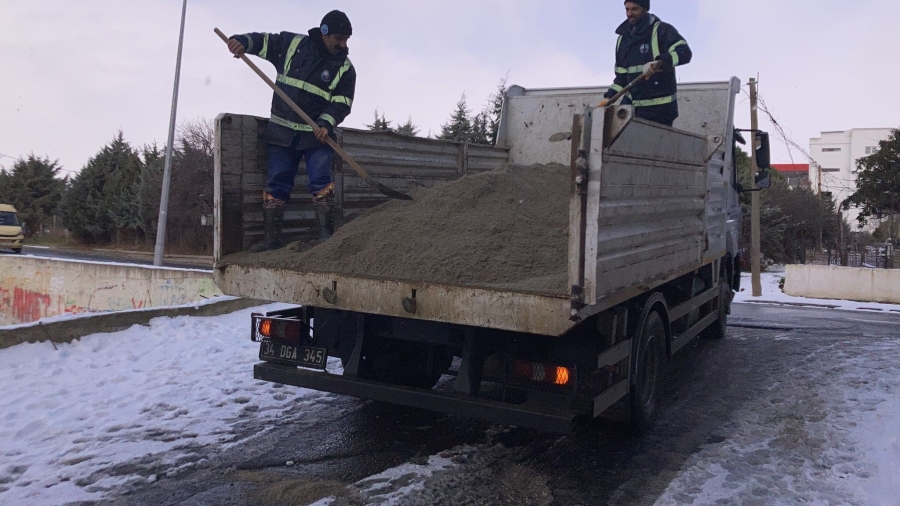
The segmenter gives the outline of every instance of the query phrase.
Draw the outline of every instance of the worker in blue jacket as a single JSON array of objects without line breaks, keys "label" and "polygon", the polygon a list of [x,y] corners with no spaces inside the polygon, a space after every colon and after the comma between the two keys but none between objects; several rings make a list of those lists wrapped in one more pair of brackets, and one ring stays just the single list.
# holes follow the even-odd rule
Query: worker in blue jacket
[{"label": "worker in blue jacket", "polygon": [[624,2],[627,19],[617,30],[619,36],[616,49],[616,75],[614,83],[607,92],[601,106],[609,105],[608,100],[621,91],[630,83],[643,75],[647,78],[635,85],[623,99],[623,105],[634,105],[636,117],[671,126],[678,116],[676,67],[691,62],[692,52],[686,41],[673,26],[662,21],[650,12],[650,0],[628,0]]},{"label": "worker in blue jacket", "polygon": [[276,93],[273,98],[270,119],[266,134],[268,145],[268,181],[263,197],[265,236],[263,241],[250,249],[255,253],[280,248],[285,206],[290,199],[300,161],[305,159],[308,176],[308,190],[311,194],[322,239],[330,237],[334,229],[335,186],[332,180],[332,164],[335,152],[324,141],[329,137],[335,138],[335,129],[350,113],[355,93],[356,73],[349,59],[347,42],[353,32],[350,20],[343,12],[335,10],[325,16],[319,27],[309,30],[307,35],[285,32],[277,33],[252,33],[232,36],[227,47],[237,58],[246,53],[268,60],[278,71],[277,84],[301,109],[317,122],[317,129],[307,125]]}]

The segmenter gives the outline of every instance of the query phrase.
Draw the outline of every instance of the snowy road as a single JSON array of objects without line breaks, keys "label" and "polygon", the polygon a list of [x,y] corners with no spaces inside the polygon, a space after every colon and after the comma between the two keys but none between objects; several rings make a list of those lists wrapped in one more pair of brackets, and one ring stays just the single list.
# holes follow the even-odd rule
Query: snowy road
[{"label": "snowy road", "polygon": [[642,439],[628,437],[617,426],[598,424],[571,436],[559,436],[255,382],[250,376],[257,349],[247,336],[248,311],[217,318],[155,319],[151,328],[135,328],[117,335],[95,335],[55,352],[49,343],[0,350],[0,504],[62,504],[75,501],[106,504],[401,504],[797,504],[895,504],[900,494],[900,348],[900,316],[885,314],[739,304],[732,316],[729,338],[720,342],[700,341],[672,361],[668,394],[657,427]]}]

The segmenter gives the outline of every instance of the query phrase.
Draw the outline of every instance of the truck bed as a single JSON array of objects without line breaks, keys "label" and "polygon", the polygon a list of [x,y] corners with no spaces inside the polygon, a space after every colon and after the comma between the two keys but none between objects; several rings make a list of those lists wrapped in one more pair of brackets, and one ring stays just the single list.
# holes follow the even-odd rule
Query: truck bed
[{"label": "truck bed", "polygon": [[227,256],[222,263],[248,266],[338,274],[361,277],[563,295],[567,294],[567,217],[569,168],[558,165],[499,167],[493,171],[467,176],[432,189],[422,189],[412,192],[415,200],[387,202],[339,228],[333,238],[321,244],[300,241],[282,249],[259,254],[239,253]]}]

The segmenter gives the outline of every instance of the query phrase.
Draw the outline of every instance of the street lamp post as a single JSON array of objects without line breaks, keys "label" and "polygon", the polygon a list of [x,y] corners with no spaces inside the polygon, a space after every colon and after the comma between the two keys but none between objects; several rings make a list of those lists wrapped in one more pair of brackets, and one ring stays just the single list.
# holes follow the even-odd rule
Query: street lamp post
[{"label": "street lamp post", "polygon": [[154,266],[162,266],[166,238],[167,216],[171,176],[177,109],[183,44],[186,16],[187,0],[183,0],[183,4],[178,48],[177,53],[175,77],[166,154],[161,196],[154,257]]}]

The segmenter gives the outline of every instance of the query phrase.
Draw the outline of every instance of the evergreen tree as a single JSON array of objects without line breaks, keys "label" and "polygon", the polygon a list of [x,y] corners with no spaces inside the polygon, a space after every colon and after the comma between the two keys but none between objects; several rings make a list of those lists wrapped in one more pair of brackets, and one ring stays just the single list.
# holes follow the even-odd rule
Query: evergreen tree
[{"label": "evergreen tree", "polygon": [[165,153],[155,144],[143,147],[141,154],[141,173],[137,185],[138,214],[141,231],[145,238],[155,240],[156,236],[165,159]]},{"label": "evergreen tree", "polygon": [[374,113],[374,123],[365,126],[370,130],[375,131],[392,131],[391,124],[393,122],[385,120],[385,116],[382,112],[380,118],[378,109],[376,109]]},{"label": "evergreen tree", "polygon": [[10,171],[0,171],[0,202],[15,206],[21,220],[26,223],[31,232],[41,232],[44,221],[53,215],[58,206],[65,188],[65,181],[57,177],[61,169],[57,161],[51,161],[47,158],[39,158],[32,154],[27,159],[19,160],[15,163]]},{"label": "evergreen tree", "polygon": [[473,131],[472,122],[470,118],[471,111],[468,107],[466,94],[463,93],[448,123],[442,126],[441,134],[437,138],[443,140],[449,140],[457,142],[464,142],[469,141],[472,137]]},{"label": "evergreen tree", "polygon": [[89,161],[79,174],[73,179],[60,204],[64,226],[78,238],[86,242],[108,242],[121,231],[136,232],[139,226],[136,186],[140,176],[140,160],[120,131],[115,138]]},{"label": "evergreen tree", "polygon": [[420,130],[413,122],[411,117],[409,117],[408,121],[396,128],[395,132],[401,135],[412,137],[415,137],[419,134]]},{"label": "evergreen tree", "polygon": [[108,207],[104,205],[103,189],[106,183],[107,176],[94,161],[96,157],[88,161],[85,167],[72,180],[60,203],[60,211],[65,228],[69,230],[77,240],[84,242],[104,242],[110,239],[113,227],[109,219]]},{"label": "evergreen tree", "polygon": [[496,91],[489,99],[489,104],[485,111],[487,113],[488,123],[487,127],[489,144],[496,145],[498,138],[500,121],[504,97],[507,90],[508,76],[504,76],[499,83]]},{"label": "evergreen tree", "polygon": [[105,192],[109,205],[110,220],[115,228],[117,244],[121,242],[123,233],[130,235],[135,241],[140,231],[139,203],[137,195],[141,172],[141,164],[140,157],[132,147],[124,140],[121,130],[117,137],[110,146],[111,152],[107,162],[111,165],[107,169],[113,176],[108,182]]},{"label": "evergreen tree", "polygon": [[858,169],[856,185],[858,190],[848,199],[847,205],[854,205],[860,207],[859,224],[863,225],[871,218],[882,219],[886,217],[893,219],[895,215],[900,214],[900,129],[892,131],[889,139],[880,142],[878,151],[866,157],[859,159],[857,163]]},{"label": "evergreen tree", "polygon": [[477,115],[472,121],[472,131],[468,140],[473,143],[485,145],[491,144],[489,128],[489,120],[487,112],[484,112]]}]

